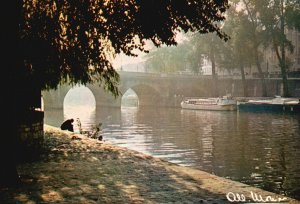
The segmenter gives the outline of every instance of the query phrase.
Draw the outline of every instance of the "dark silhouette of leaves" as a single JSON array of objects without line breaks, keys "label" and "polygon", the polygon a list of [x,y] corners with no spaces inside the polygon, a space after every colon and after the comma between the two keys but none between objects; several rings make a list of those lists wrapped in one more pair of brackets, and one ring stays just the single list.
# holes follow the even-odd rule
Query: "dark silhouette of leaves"
[{"label": "dark silhouette of leaves", "polygon": [[83,84],[97,82],[101,84],[114,94],[118,95],[117,87],[119,78],[111,63],[116,54],[123,53],[130,56],[135,56],[133,51],[137,49],[145,52],[145,40],[151,40],[156,46],[167,45],[176,45],[175,35],[180,30],[187,31],[197,31],[201,33],[215,32],[221,38],[226,39],[227,37],[220,29],[217,23],[224,20],[224,13],[228,6],[227,0],[202,1],[183,0],[179,1],[169,0],[119,0],[105,1],[75,0],[71,1],[63,0],[45,0],[37,1],[25,0],[23,3],[19,39],[20,60],[23,68],[17,68],[24,71],[19,75],[28,79],[42,89],[56,88],[58,84],[67,82],[72,84],[79,83]]}]

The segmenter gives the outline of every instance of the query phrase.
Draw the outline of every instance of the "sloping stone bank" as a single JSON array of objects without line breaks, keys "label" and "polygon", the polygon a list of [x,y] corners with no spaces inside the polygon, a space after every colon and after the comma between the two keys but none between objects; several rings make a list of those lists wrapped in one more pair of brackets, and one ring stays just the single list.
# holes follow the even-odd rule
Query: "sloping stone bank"
[{"label": "sloping stone bank", "polygon": [[22,180],[21,186],[16,188],[3,188],[0,192],[0,203],[72,203],[76,204],[89,203],[183,203],[229,203],[234,200],[246,201],[234,203],[256,203],[266,201],[273,199],[272,203],[277,203],[281,200],[291,203],[300,203],[299,201],[255,188],[236,182],[209,174],[202,171],[186,167],[179,166],[138,152],[115,146],[108,143],[88,138],[84,136],[73,133],[62,131],[57,128],[45,125],[44,141],[45,145],[42,153],[39,159],[30,163],[22,163],[18,167]]}]

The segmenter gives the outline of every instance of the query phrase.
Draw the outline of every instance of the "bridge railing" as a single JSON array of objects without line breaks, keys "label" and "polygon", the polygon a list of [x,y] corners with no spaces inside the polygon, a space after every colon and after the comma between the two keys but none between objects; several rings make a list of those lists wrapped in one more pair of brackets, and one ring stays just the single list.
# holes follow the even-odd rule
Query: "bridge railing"
[{"label": "bridge railing", "polygon": [[[170,77],[174,78],[178,77],[179,78],[194,78],[211,79],[212,77],[212,75],[203,75],[189,74],[183,73],[185,74],[177,73],[164,73],[144,72],[135,72],[123,71],[119,71],[117,72],[121,75],[120,76],[140,77],[154,77],[159,78],[157,77],[166,78]],[[241,76],[237,75],[218,75],[218,78],[221,79],[241,79]],[[247,74],[246,79],[260,79],[259,77],[250,75],[248,75]],[[264,79],[277,80],[281,80],[281,78],[279,77],[267,77]],[[300,77],[288,77],[288,80],[300,80]]]}]

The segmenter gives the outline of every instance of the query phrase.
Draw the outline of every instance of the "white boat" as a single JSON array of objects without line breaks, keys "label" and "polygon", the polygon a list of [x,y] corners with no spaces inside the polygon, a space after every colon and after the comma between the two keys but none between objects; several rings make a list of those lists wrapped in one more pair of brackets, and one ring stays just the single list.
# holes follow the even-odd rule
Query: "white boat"
[{"label": "white boat", "polygon": [[206,110],[213,110],[232,111],[237,109],[237,101],[233,99],[229,96],[222,96],[224,97],[212,98],[188,98],[181,102],[181,106],[183,109],[187,109]]},{"label": "white boat", "polygon": [[287,98],[279,96],[275,96],[275,98],[270,99],[254,100],[249,100],[248,103],[259,104],[282,104],[280,105],[287,104],[299,104],[299,99],[297,98]]}]

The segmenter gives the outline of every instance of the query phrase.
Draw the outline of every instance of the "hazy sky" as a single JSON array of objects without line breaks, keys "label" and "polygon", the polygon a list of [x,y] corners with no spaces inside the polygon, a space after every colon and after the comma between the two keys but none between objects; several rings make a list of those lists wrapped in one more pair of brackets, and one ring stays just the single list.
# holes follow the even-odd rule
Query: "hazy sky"
[{"label": "hazy sky", "polygon": [[[120,68],[122,66],[120,65],[130,64],[134,64],[139,63],[145,61],[145,60],[143,57],[147,54],[142,52],[141,52],[138,50],[134,52],[139,55],[137,56],[139,57],[130,57],[124,54],[119,54],[113,62],[114,67],[116,68]],[[183,41],[187,39],[184,33],[178,33],[176,39],[178,43],[182,43]],[[153,43],[147,40],[145,48],[149,50],[153,49],[154,47]]]},{"label": "hazy sky", "polygon": [[126,54],[121,54],[117,56],[115,60],[113,62],[114,68],[119,68],[122,66],[120,65],[130,64],[134,64],[139,63],[144,61],[143,56],[147,55],[145,53],[140,52],[138,57],[131,57],[124,55]]}]

